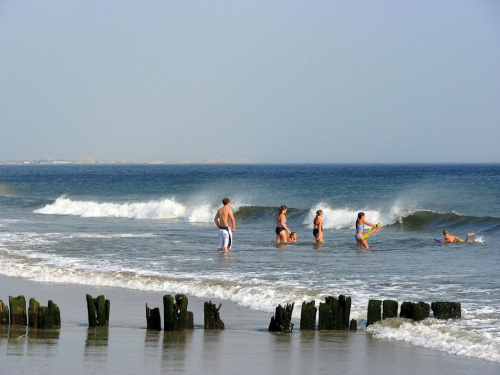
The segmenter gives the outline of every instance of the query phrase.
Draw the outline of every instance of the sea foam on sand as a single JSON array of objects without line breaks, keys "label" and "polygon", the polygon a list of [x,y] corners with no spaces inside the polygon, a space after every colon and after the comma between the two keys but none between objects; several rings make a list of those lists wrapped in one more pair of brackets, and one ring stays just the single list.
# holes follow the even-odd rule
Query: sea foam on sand
[{"label": "sea foam on sand", "polygon": [[[145,306],[158,307],[163,315],[162,295],[176,293],[139,291],[118,288],[35,282],[20,278],[0,276],[0,299],[8,302],[8,296],[24,295],[28,301],[32,296],[44,306],[50,298],[58,305],[61,311],[62,326],[60,330],[45,331],[14,327],[0,329],[1,372],[8,373],[94,374],[99,373],[115,374],[162,373],[189,374],[322,374],[340,373],[351,374],[421,373],[468,373],[497,374],[500,366],[496,363],[465,358],[415,347],[408,343],[374,338],[372,334],[361,331],[355,332],[299,331],[299,322],[295,320],[295,331],[291,334],[268,333],[267,328],[272,314],[250,310],[227,301],[212,300],[218,305],[222,301],[221,316],[227,329],[223,331],[204,331],[203,326],[203,299],[190,297],[188,309],[194,313],[195,330],[179,332],[154,332],[146,330]],[[88,328],[85,293],[94,296],[103,295],[112,302],[109,328]]]}]

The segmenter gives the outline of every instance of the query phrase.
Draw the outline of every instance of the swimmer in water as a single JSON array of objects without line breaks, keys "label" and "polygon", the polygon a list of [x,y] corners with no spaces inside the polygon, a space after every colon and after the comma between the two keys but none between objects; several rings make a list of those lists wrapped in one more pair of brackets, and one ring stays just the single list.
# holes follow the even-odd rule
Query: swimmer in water
[{"label": "swimmer in water", "polygon": [[315,238],[317,243],[322,243],[323,241],[323,232],[322,228],[323,221],[322,217],[323,215],[323,211],[319,209],[316,213],[316,216],[313,222],[313,235]]},{"label": "swimmer in water", "polygon": [[276,227],[275,231],[276,235],[276,243],[284,242],[288,242],[288,238],[287,233],[291,235],[291,230],[287,227],[286,222],[287,221],[285,213],[288,211],[287,206],[282,205],[279,209],[279,213],[276,219],[277,224]]},{"label": "swimmer in water", "polygon": [[236,229],[236,221],[233,213],[230,207],[231,202],[229,198],[222,199],[223,207],[218,210],[214,218],[214,222],[219,229],[219,245],[217,251],[220,252],[227,252],[231,249],[232,243],[232,235]]},{"label": "swimmer in water", "polygon": [[446,229],[443,231],[444,239],[441,243],[460,243],[477,242],[476,240],[472,240],[471,242],[471,236],[475,235],[472,233],[467,234],[467,236],[465,240],[462,239],[458,237],[450,235],[449,232],[450,231]]},{"label": "swimmer in water", "polygon": [[369,246],[366,239],[362,239],[363,236],[365,232],[364,231],[364,224],[368,225],[372,227],[376,227],[378,225],[372,224],[370,223],[365,220],[365,215],[362,211],[358,213],[358,218],[356,221],[356,231],[355,238],[357,242],[357,249],[361,249],[362,244],[368,250]]}]

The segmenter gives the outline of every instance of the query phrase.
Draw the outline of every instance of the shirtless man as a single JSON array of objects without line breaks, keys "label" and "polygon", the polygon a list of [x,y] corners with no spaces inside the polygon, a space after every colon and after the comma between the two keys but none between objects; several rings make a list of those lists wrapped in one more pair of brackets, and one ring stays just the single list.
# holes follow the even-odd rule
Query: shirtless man
[{"label": "shirtless man", "polygon": [[474,235],[474,233],[471,233],[467,234],[467,236],[465,240],[463,240],[460,238],[449,234],[449,230],[445,229],[443,232],[444,238],[444,240],[440,242],[445,243],[464,243],[471,242],[470,239],[470,237]]},{"label": "shirtless man", "polygon": [[223,207],[218,210],[214,218],[214,222],[219,229],[219,246],[217,250],[219,252],[223,251],[227,252],[231,249],[232,241],[232,234],[235,230],[236,225],[236,221],[232,211],[229,207],[231,202],[229,198],[222,199]]}]

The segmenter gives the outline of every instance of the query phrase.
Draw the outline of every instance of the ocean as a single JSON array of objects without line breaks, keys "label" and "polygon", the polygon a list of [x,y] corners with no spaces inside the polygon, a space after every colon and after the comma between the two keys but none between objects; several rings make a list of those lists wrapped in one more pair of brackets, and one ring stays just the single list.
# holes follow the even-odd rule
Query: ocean
[{"label": "ocean", "polygon": [[[277,305],[295,302],[294,317],[299,319],[301,302],[315,300],[317,305],[328,296],[348,295],[352,298],[351,318],[357,319],[359,329],[365,329],[367,305],[370,299],[418,302],[450,301],[462,303],[462,319],[445,321],[430,318],[418,323],[399,318],[366,328],[375,338],[409,342],[413,345],[456,355],[500,363],[500,193],[500,164],[460,165],[216,165],[97,165],[0,165],[0,274],[43,282],[119,287],[138,290],[182,293],[192,296],[229,300],[250,309],[272,313]],[[213,218],[224,197],[230,197],[237,223],[231,253],[217,253],[218,233]],[[354,226],[358,211],[364,211],[368,222],[383,222],[383,227],[369,239],[370,249],[356,250]],[[275,240],[275,221],[280,204],[288,206],[287,225],[298,234],[298,242],[276,245]],[[467,233],[474,232],[476,243],[438,244],[433,238],[442,238],[442,229],[449,229],[452,234],[465,239]],[[318,209],[323,210],[325,244],[317,245],[312,234],[312,222]]]}]

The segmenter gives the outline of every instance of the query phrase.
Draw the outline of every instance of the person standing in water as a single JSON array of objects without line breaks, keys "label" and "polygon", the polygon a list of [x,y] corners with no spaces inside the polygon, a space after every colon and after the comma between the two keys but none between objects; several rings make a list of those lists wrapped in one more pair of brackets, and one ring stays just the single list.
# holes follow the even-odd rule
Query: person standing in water
[{"label": "person standing in water", "polygon": [[277,223],[275,233],[276,231],[276,243],[284,242],[288,242],[288,238],[287,231],[290,235],[291,234],[291,230],[287,227],[286,222],[287,220],[285,214],[288,210],[286,206],[282,205],[279,209],[279,213],[276,219]]},{"label": "person standing in water", "polygon": [[223,251],[227,252],[231,249],[232,243],[232,235],[236,228],[236,221],[232,211],[229,207],[231,203],[229,198],[225,198],[222,200],[223,206],[217,212],[214,218],[214,222],[219,229],[219,246],[217,250],[219,252]]},{"label": "person standing in water", "polygon": [[369,246],[366,239],[363,240],[362,238],[364,234],[364,226],[365,224],[371,226],[371,227],[375,227],[377,225],[369,223],[365,219],[365,215],[362,211],[358,213],[358,218],[356,221],[356,231],[355,238],[357,242],[357,249],[361,249],[361,245],[363,245],[368,250]]},{"label": "person standing in water", "polygon": [[322,231],[323,219],[322,220],[323,211],[319,209],[316,213],[316,216],[313,222],[313,235],[315,238],[317,243],[322,243],[323,241],[323,229]]}]

